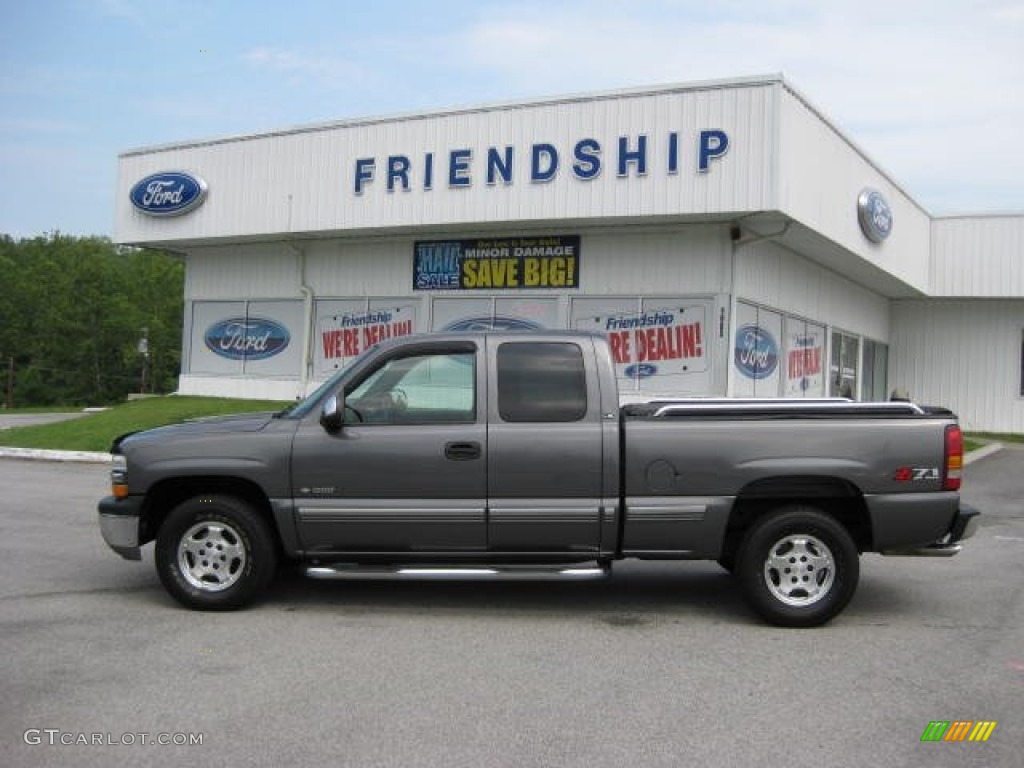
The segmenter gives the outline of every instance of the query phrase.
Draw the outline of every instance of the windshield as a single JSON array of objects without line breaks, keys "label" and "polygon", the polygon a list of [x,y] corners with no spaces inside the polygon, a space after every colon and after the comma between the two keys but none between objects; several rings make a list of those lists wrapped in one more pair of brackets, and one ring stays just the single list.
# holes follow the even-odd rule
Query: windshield
[{"label": "windshield", "polygon": [[299,419],[305,417],[328,392],[334,390],[342,379],[352,367],[362,361],[364,357],[376,349],[377,344],[363,351],[359,356],[349,360],[343,367],[322,384],[312,393],[303,400],[299,401],[274,415],[278,418],[290,418]]}]

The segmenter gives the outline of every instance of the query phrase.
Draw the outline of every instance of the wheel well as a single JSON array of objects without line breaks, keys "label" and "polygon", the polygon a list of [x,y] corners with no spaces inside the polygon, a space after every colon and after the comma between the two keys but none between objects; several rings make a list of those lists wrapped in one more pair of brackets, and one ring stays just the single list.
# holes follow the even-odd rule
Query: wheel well
[{"label": "wheel well", "polygon": [[173,478],[160,481],[148,490],[140,521],[140,545],[156,539],[160,528],[170,511],[187,499],[197,495],[210,494],[226,495],[239,498],[251,504],[266,520],[280,549],[281,545],[267,496],[259,486],[250,481],[234,477],[199,476]]},{"label": "wheel well", "polygon": [[797,476],[769,478],[755,481],[744,487],[736,498],[727,524],[722,555],[725,559],[734,556],[747,529],[758,519],[783,506],[804,505],[816,508],[838,521],[850,534],[859,552],[871,551],[873,538],[869,513],[862,494],[856,486],[842,478]]}]

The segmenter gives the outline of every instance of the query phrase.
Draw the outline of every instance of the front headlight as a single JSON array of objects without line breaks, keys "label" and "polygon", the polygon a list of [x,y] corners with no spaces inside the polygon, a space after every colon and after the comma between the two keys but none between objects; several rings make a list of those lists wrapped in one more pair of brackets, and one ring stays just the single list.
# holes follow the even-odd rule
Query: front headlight
[{"label": "front headlight", "polygon": [[126,457],[116,453],[112,458],[111,473],[111,494],[117,498],[124,498],[128,496],[127,463]]}]

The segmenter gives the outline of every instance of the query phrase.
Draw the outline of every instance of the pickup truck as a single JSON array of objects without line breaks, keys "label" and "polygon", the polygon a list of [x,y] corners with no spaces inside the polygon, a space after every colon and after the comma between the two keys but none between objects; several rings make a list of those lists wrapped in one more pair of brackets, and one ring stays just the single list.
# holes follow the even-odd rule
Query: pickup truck
[{"label": "pickup truck", "polygon": [[140,560],[140,546],[155,540],[155,564],[162,583],[174,598],[191,609],[225,609],[249,604],[268,587],[281,560],[298,561],[310,577],[579,578],[606,576],[618,559],[715,560],[734,575],[748,604],[769,623],[811,627],[829,621],[848,604],[859,580],[859,553],[950,556],[974,533],[978,512],[960,503],[962,436],[951,411],[904,402],[861,403],[844,400],[657,400],[620,406],[613,358],[604,336],[578,332],[486,332],[413,336],[385,341],[364,353],[304,400],[282,412],[199,420],[118,437],[112,446],[112,495],[99,502],[99,525],[107,544],[126,559]]}]

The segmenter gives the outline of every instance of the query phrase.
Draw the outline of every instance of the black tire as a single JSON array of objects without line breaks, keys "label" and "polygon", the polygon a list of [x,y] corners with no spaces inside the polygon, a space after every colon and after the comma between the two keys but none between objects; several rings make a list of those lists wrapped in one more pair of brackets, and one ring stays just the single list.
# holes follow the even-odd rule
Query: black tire
[{"label": "black tire", "polygon": [[245,606],[258,597],[269,585],[276,571],[277,553],[274,538],[265,520],[249,503],[231,496],[194,496],[174,508],[161,526],[156,540],[155,559],[159,578],[172,597],[188,608],[204,610],[225,610]]},{"label": "black tire", "polygon": [[790,627],[812,627],[824,624],[842,611],[854,594],[859,577],[858,551],[850,535],[840,523],[815,508],[804,506],[794,506],[781,509],[755,522],[745,535],[736,559],[736,571],[744,597],[753,610],[771,624]]}]

